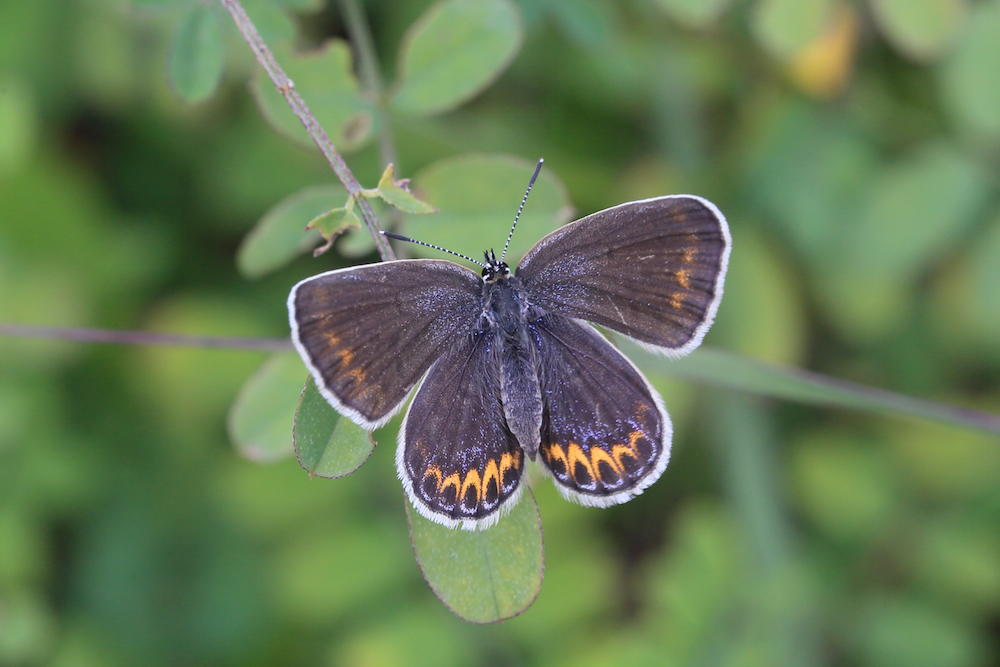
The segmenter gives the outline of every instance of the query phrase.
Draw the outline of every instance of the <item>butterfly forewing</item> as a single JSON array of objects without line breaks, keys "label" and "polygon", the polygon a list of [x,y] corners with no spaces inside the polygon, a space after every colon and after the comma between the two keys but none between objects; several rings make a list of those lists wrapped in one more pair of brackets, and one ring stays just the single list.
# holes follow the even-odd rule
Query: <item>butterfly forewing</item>
[{"label": "butterfly forewing", "polygon": [[604,210],[568,224],[545,237],[525,256],[516,270],[533,304],[545,310],[609,327],[643,343],[679,357],[697,347],[714,318],[721,296],[731,242],[726,221],[714,205],[696,196],[678,195],[632,202]]},{"label": "butterfly forewing", "polygon": [[604,506],[625,502],[655,481],[667,466],[671,439],[671,425],[658,394],[632,364],[592,327],[557,315],[549,315],[529,325],[540,362],[539,377],[543,399],[543,413],[539,459],[551,473],[564,496],[587,505]]},{"label": "butterfly forewing", "polygon": [[520,496],[524,454],[516,438],[507,427],[503,415],[496,336],[490,332],[466,336],[455,344],[431,369],[415,395],[399,433],[400,442],[397,451],[397,471],[414,506],[426,517],[449,526],[484,527],[498,521],[504,506],[512,506]]},{"label": "butterfly forewing", "polygon": [[302,281],[293,288],[288,301],[293,341],[327,400],[354,421],[367,428],[379,427],[399,409],[411,389],[431,366],[458,338],[464,337],[477,316],[481,301],[481,280],[472,272],[451,262],[432,260],[410,260],[368,265],[324,273]]}]

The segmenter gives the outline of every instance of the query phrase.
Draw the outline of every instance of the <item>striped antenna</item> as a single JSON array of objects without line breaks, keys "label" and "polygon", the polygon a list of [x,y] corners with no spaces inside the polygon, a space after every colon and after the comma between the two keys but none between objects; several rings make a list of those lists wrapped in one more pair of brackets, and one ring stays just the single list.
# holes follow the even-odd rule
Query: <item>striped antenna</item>
[{"label": "striped antenna", "polygon": [[394,233],[382,230],[380,233],[385,236],[396,240],[413,243],[448,253],[465,259],[481,267],[486,268],[486,265],[470,257],[447,249],[439,246],[427,243]]},{"label": "striped antenna", "polygon": [[500,261],[502,264],[507,251],[515,228],[529,194],[540,172],[544,159],[540,159],[537,164],[533,175],[528,185],[527,189],[523,198],[511,229],[506,242]]}]

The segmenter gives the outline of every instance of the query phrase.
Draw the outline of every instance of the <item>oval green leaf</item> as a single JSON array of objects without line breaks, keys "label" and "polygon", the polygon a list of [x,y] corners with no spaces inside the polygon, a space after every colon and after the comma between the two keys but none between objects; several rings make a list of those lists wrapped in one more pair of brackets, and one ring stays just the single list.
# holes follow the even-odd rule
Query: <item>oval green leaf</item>
[{"label": "oval green leaf", "polygon": [[469,622],[483,624],[509,619],[525,611],[535,601],[541,586],[544,564],[544,554],[540,516],[530,488],[526,496],[511,509],[510,513],[489,529],[472,531],[448,528],[424,518],[407,501],[406,506],[412,544],[419,565],[429,585],[442,602],[458,616]]},{"label": "oval green leaf", "polygon": [[755,8],[753,29],[757,40],[775,57],[786,59],[800,51],[821,34],[830,16],[833,5],[832,0],[762,0]]},{"label": "oval green leaf", "polygon": [[171,81],[182,98],[191,103],[206,99],[214,93],[222,76],[225,55],[220,17],[216,5],[199,3],[188,11],[182,19],[173,38],[169,71]]},{"label": "oval green leaf", "polygon": [[272,46],[279,42],[288,42],[295,37],[296,28],[290,17],[272,0],[241,0],[241,4],[266,44]]},{"label": "oval green leaf", "polygon": [[273,355],[256,371],[242,387],[228,414],[227,429],[231,441],[237,450],[248,459],[260,462],[279,461],[292,453],[292,430],[298,398],[301,393],[302,381],[306,371],[300,358],[294,352],[281,352]]},{"label": "oval green leaf", "polygon": [[[421,170],[413,179],[413,188],[419,197],[439,209],[439,213],[425,216],[407,216],[406,232],[415,238],[474,256],[491,247],[501,251],[535,165],[519,158],[497,155],[465,155],[438,161]],[[570,219],[572,211],[564,184],[550,171],[543,168],[530,194],[511,242],[507,262],[512,266],[542,237]],[[427,249],[428,256],[445,256]]]},{"label": "oval green leaf", "polygon": [[[294,53],[280,46],[273,49],[279,62],[316,119],[340,152],[348,152],[359,149],[371,138],[374,127],[374,115],[370,107],[359,95],[357,82],[353,74],[349,46],[341,40],[330,40],[319,50],[306,53]],[[284,135],[307,147],[314,147],[314,142],[271,81],[263,72],[259,72],[251,84],[259,109],[269,124]]]},{"label": "oval green leaf", "polygon": [[318,390],[311,375],[303,390],[294,422],[293,435],[293,446],[300,465],[312,475],[327,478],[343,477],[353,472],[367,460],[375,446],[368,432],[333,409]]},{"label": "oval green leaf", "polygon": [[400,50],[397,88],[392,100],[392,109],[412,115],[431,115],[451,110],[476,95],[491,84],[510,63],[518,51],[523,39],[523,30],[518,9],[508,0],[444,0],[433,4],[407,32]]},{"label": "oval green leaf", "polygon": [[872,11],[878,27],[892,45],[909,58],[920,61],[934,60],[948,50],[959,33],[968,13],[967,0],[872,0]]},{"label": "oval green leaf", "polygon": [[344,204],[347,198],[347,191],[342,185],[326,184],[308,187],[289,196],[270,209],[244,238],[237,252],[237,267],[243,276],[253,279],[261,277],[284,266],[296,257],[316,246],[321,238],[320,231],[315,229],[305,231],[308,224],[322,214]]},{"label": "oval green leaf", "polygon": [[977,5],[969,22],[968,31],[943,73],[945,100],[962,125],[975,133],[980,133],[995,142],[1000,141],[1000,51],[1000,1]]}]

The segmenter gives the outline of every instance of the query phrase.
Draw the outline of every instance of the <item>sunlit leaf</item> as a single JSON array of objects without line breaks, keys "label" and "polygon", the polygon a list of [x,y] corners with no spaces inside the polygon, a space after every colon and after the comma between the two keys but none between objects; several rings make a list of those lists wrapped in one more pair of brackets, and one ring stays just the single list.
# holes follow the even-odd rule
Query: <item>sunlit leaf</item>
[{"label": "sunlit leaf", "polygon": [[[279,45],[273,49],[279,62],[314,116],[339,151],[348,152],[359,149],[371,138],[374,127],[374,116],[370,107],[360,96],[357,82],[352,72],[350,48],[344,41],[330,40],[320,50],[303,53],[294,53]],[[313,147],[314,143],[281,94],[266,75],[260,71],[251,84],[261,112],[270,124],[285,135],[306,146]]]},{"label": "sunlit leaf", "polygon": [[833,0],[762,0],[755,7],[753,28],[757,39],[773,56],[780,58],[788,58],[795,54],[819,37],[830,19]]},{"label": "sunlit leaf", "polygon": [[269,210],[245,237],[237,253],[237,265],[241,273],[248,278],[258,278],[280,268],[299,255],[316,246],[321,236],[319,229],[306,231],[306,226],[318,216],[342,204],[347,198],[346,189],[339,185],[330,184],[308,187],[284,199]]},{"label": "sunlit leaf", "polygon": [[523,37],[523,30],[517,8],[507,0],[441,0],[430,7],[408,31],[401,46],[398,70],[398,87],[392,99],[392,108],[412,115],[432,115],[450,110],[473,97],[489,85],[508,66],[520,47]]},{"label": "sunlit leaf", "polygon": [[282,459],[292,453],[292,427],[304,377],[307,373],[301,359],[293,352],[275,354],[251,376],[241,389],[228,414],[227,428],[231,441],[240,453],[253,461],[268,462]]},{"label": "sunlit leaf", "polygon": [[407,512],[414,551],[424,576],[437,596],[459,617],[474,623],[489,623],[504,620],[520,614],[530,606],[537,596],[541,585],[544,561],[541,524],[536,504],[530,490],[507,515],[490,529],[471,531],[449,528],[424,518],[407,502]]},{"label": "sunlit leaf", "polygon": [[994,141],[1000,141],[1000,47],[1000,2],[984,2],[975,7],[968,24],[968,29],[952,58],[947,63],[943,72],[945,99],[960,122],[973,132],[981,133]]},{"label": "sunlit leaf", "polygon": [[658,0],[658,4],[673,18],[684,25],[696,28],[702,28],[714,22],[728,6],[732,0]]},{"label": "sunlit leaf", "polygon": [[205,99],[214,93],[222,76],[225,52],[223,43],[221,18],[216,5],[199,3],[186,13],[174,35],[170,59],[170,76],[176,90],[188,102],[197,102]]},{"label": "sunlit leaf", "polygon": [[334,410],[317,389],[311,376],[302,393],[294,424],[293,441],[296,455],[302,467],[313,475],[329,478],[343,477],[353,472],[367,460],[375,445],[365,430]]},{"label": "sunlit leaf", "polygon": [[383,200],[406,213],[417,214],[427,214],[437,212],[434,207],[418,199],[410,192],[394,182],[393,177],[393,165],[391,164],[386,167],[378,185],[378,194]]},{"label": "sunlit leaf", "polygon": [[[407,234],[419,240],[447,247],[451,250],[474,256],[492,247],[500,254],[534,168],[529,162],[507,156],[489,155],[465,155],[436,162],[423,169],[413,178],[413,190],[425,201],[439,209],[439,214],[407,217]],[[571,209],[563,183],[551,172],[543,168],[529,196],[511,243],[507,261],[511,266],[543,236],[569,220]],[[430,256],[445,256],[429,249]]]},{"label": "sunlit leaf", "polygon": [[840,94],[847,85],[850,77],[860,25],[858,14],[854,6],[841,2],[836,5],[824,31],[815,39],[794,55],[789,64],[789,76],[802,89],[813,96],[822,99],[830,98]]},{"label": "sunlit leaf", "polygon": [[968,13],[967,0],[872,0],[871,5],[878,26],[892,44],[904,54],[913,59],[925,61],[935,59],[947,50],[958,35]]}]

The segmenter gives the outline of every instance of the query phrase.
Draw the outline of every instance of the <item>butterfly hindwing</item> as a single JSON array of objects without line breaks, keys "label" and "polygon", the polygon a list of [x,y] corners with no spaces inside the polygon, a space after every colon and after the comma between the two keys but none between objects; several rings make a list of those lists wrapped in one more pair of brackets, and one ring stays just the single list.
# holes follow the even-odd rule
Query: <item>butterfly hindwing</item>
[{"label": "butterfly hindwing", "polygon": [[672,356],[680,356],[697,347],[712,322],[720,300],[731,244],[728,227],[724,217],[713,204],[696,196],[675,195],[627,203],[598,212],[564,226],[542,239],[522,260],[516,271],[533,303],[544,310],[606,326]]},{"label": "butterfly hindwing", "polygon": [[455,340],[465,335],[477,315],[481,299],[481,281],[476,274],[451,262],[435,260],[408,260],[367,265],[323,273],[296,284],[288,299],[292,339],[327,401],[358,424],[370,429],[381,426],[399,409],[412,387]]},{"label": "butterfly hindwing", "polygon": [[514,505],[521,492],[521,478],[524,468],[524,454],[516,438],[507,427],[501,402],[498,338],[493,332],[466,335],[454,344],[431,368],[412,401],[400,430],[396,457],[397,471],[414,506],[425,517],[451,527],[484,528],[499,519],[505,508]]},{"label": "butterfly hindwing", "polygon": [[659,395],[630,361],[589,325],[551,314],[529,324],[540,362],[539,377],[543,399],[543,411],[539,459],[553,476],[562,495],[585,505],[606,506],[625,502],[653,483],[663,472],[669,458],[672,428]]}]

